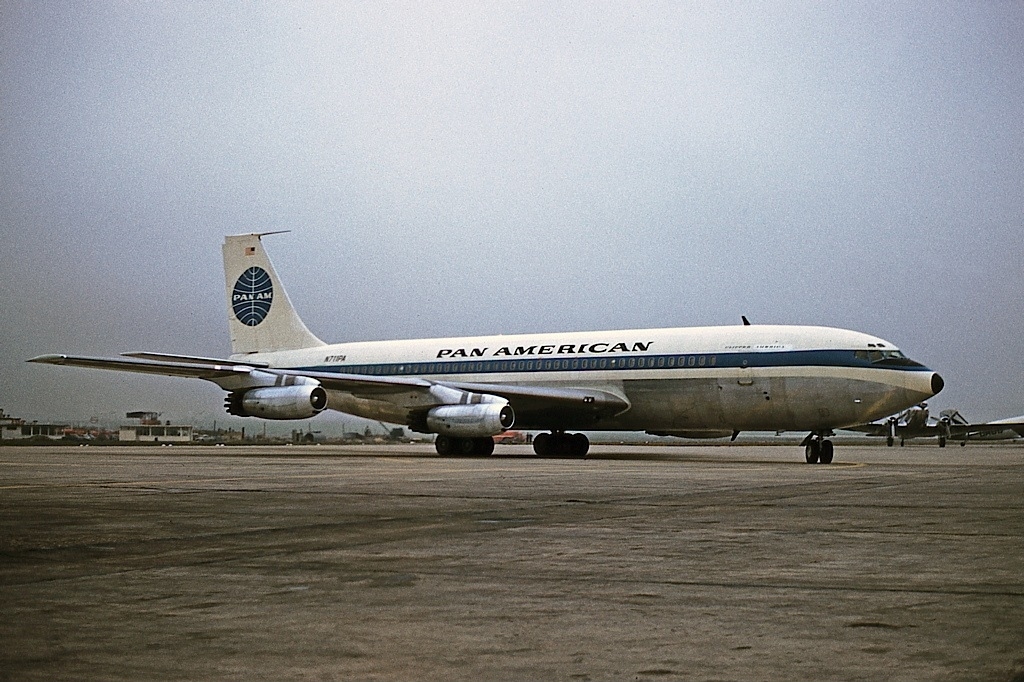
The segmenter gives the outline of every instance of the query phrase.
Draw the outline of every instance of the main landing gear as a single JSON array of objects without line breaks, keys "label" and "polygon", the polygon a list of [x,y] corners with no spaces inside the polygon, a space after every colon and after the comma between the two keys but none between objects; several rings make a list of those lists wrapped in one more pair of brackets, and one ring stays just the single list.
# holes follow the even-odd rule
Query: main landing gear
[{"label": "main landing gear", "polygon": [[832,441],[826,438],[832,433],[811,433],[806,437],[802,443],[805,448],[805,458],[807,463],[812,464],[818,463],[825,464],[831,464],[834,456],[834,447]]},{"label": "main landing gear", "polygon": [[495,444],[491,437],[468,438],[464,437],[454,437],[443,435],[438,435],[435,440],[435,448],[438,454],[445,456],[463,456],[467,457],[480,456],[488,456],[493,453]]},{"label": "main landing gear", "polygon": [[[542,457],[563,458],[582,458],[586,456],[590,445],[588,437],[581,433],[569,434],[559,431],[539,434],[533,441],[533,447],[536,454]],[[470,438],[438,435],[435,440],[435,449],[439,455],[446,456],[480,457],[492,455],[495,444],[491,437]]]},{"label": "main landing gear", "polygon": [[586,456],[590,445],[588,437],[581,433],[569,434],[559,431],[555,431],[551,433],[543,433],[536,436],[533,441],[534,452],[541,457],[574,458],[582,458]]}]

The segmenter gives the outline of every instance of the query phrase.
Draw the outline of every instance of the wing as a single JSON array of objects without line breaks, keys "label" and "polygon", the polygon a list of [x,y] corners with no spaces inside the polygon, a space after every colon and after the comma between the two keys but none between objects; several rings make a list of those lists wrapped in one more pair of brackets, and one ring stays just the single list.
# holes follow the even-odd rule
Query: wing
[{"label": "wing", "polygon": [[[431,383],[420,379],[396,377],[368,377],[356,375],[273,369],[263,364],[252,365],[225,360],[149,353],[131,353],[122,358],[107,358],[67,355],[44,355],[32,358],[28,362],[180,377],[197,378],[213,382],[228,390],[234,389],[231,379],[249,376],[258,382],[261,374],[269,377],[288,376],[303,376],[317,379],[325,388],[350,392],[371,392],[375,395],[388,392],[407,391],[411,388],[429,388]],[[142,359],[152,357],[174,358],[174,361]],[[267,385],[275,385],[272,380]]]},{"label": "wing", "polygon": [[1024,416],[1014,418],[998,420],[991,422],[971,424],[951,424],[949,427],[951,437],[956,438],[962,438],[974,436],[981,436],[998,433],[1009,430],[1013,430],[1019,434],[1024,435]]},{"label": "wing", "polygon": [[[569,388],[435,381],[416,377],[370,376],[317,371],[271,368],[261,364],[249,364],[211,358],[153,353],[130,353],[121,358],[108,358],[68,355],[42,355],[27,361],[38,363],[201,379],[213,382],[227,390],[277,385],[279,377],[305,377],[316,380],[326,389],[349,393],[357,397],[388,401],[389,395],[402,396],[416,391],[430,396],[420,404],[426,408],[450,402],[460,402],[463,395],[470,393],[498,396],[507,400],[515,412],[518,424],[537,424],[544,428],[575,428],[580,424],[592,424],[602,417],[617,415],[629,409],[631,405],[624,397],[609,391],[589,388]],[[446,393],[435,391],[434,387],[454,389]]]},{"label": "wing", "polygon": [[842,430],[847,431],[854,431],[873,436],[887,436],[889,432],[889,428],[887,424],[883,423],[864,423],[866,424],[861,424],[843,427]]},{"label": "wing", "polygon": [[199,378],[213,381],[242,374],[248,374],[254,367],[240,365],[227,361],[223,364],[212,362],[159,362],[134,359],[116,359],[95,357],[51,354],[38,356],[27,360],[30,362],[66,366],[72,366],[170,376]]}]

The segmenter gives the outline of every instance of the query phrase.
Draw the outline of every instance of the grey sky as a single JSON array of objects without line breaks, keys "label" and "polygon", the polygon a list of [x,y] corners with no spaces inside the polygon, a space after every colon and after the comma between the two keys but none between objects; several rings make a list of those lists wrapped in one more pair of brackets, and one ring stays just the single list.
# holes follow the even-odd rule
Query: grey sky
[{"label": "grey sky", "polygon": [[0,13],[0,407],[31,419],[115,417],[130,409],[154,409],[175,420],[221,418],[221,392],[208,383],[25,364],[24,359],[47,351],[108,355],[135,349],[222,356],[229,352],[219,245],[225,233],[287,229],[294,233],[266,239],[268,249],[309,327],[329,341],[586,329],[732,324],[744,313],[756,322],[833,325],[878,334],[944,375],[948,385],[932,406],[957,407],[975,419],[1024,414],[1024,232],[1024,3],[496,3],[408,4],[6,2]]}]

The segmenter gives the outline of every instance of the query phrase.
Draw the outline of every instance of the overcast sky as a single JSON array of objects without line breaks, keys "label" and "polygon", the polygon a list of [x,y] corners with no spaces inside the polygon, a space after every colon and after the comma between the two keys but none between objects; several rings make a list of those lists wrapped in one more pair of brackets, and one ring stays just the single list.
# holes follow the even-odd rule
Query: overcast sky
[{"label": "overcast sky", "polygon": [[223,419],[221,390],[204,382],[25,364],[26,358],[55,351],[109,356],[136,349],[223,357],[229,353],[220,246],[224,234],[291,229],[265,241],[307,326],[328,341],[530,332],[731,324],[745,314],[755,322],[839,326],[882,336],[944,376],[948,386],[931,404],[984,419],[1024,414],[1024,2],[913,3],[412,3],[40,2],[0,3],[0,408],[31,419],[116,419],[130,409],[152,409],[175,421]]}]

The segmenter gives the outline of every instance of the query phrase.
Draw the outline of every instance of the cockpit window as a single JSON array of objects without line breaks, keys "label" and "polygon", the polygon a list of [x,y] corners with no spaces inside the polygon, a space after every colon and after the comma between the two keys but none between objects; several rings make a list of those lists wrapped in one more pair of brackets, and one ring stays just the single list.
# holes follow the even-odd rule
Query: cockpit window
[{"label": "cockpit window", "polygon": [[918,367],[921,364],[907,358],[900,350],[859,350],[855,352],[855,359],[869,362],[876,365],[889,366]]}]

